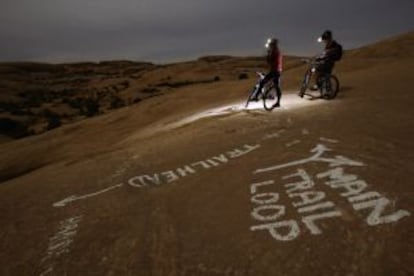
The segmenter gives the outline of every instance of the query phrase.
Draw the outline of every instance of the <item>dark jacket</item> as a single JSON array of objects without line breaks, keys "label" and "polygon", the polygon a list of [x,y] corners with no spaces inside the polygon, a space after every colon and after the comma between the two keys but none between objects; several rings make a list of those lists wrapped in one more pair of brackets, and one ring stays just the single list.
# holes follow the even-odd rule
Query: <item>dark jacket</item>
[{"label": "dark jacket", "polygon": [[339,54],[340,56],[341,46],[334,40],[331,41],[331,42],[326,45],[324,55],[322,58],[324,60],[328,62],[332,62],[333,63],[337,61],[338,59]]}]

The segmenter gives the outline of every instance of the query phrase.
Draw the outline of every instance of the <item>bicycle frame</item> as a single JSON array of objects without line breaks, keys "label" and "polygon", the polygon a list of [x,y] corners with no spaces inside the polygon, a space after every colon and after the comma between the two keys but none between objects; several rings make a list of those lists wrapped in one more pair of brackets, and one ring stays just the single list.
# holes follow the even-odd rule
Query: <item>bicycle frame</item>
[{"label": "bicycle frame", "polygon": [[258,78],[257,79],[256,84],[253,89],[248,98],[245,105],[245,108],[247,108],[250,101],[252,101],[253,95],[256,95],[258,99],[264,100],[263,101],[263,103],[265,110],[270,111],[276,106],[272,105],[271,100],[267,99],[266,100],[267,94],[268,92],[269,94],[274,87],[274,85],[272,81],[267,82],[260,91],[257,91],[261,81],[265,78],[265,74],[261,72],[256,72]]},{"label": "bicycle frame", "polygon": [[[339,87],[339,82],[336,76],[330,73],[326,73],[318,76],[318,80],[316,80],[318,85],[321,96],[326,99],[331,99],[336,97]],[[305,75],[299,95],[301,97],[303,97],[305,93],[308,88],[310,81],[316,72],[316,68],[322,63],[314,59],[303,59],[304,62],[309,64],[309,66],[305,74]],[[336,83],[335,89],[332,89],[332,81]]]}]

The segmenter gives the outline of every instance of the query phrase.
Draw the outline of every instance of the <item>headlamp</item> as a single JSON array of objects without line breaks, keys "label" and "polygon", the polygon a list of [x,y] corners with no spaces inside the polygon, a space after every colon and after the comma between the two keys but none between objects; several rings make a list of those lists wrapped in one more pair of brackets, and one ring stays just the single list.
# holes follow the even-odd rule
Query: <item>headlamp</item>
[{"label": "headlamp", "polygon": [[269,38],[266,43],[265,46],[265,48],[269,48],[270,45],[272,41],[273,40]]}]

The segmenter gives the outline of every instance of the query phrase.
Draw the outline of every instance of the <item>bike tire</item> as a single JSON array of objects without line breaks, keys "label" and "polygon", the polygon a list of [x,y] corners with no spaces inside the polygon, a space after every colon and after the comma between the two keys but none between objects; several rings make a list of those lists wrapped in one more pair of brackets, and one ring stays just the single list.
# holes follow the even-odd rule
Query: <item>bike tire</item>
[{"label": "bike tire", "polygon": [[328,100],[333,99],[336,97],[339,91],[339,82],[338,78],[334,75],[330,75],[329,77],[322,77],[325,79],[321,82],[322,84],[320,87],[320,91],[323,98]]},{"label": "bike tire", "polygon": [[245,107],[246,109],[248,107],[250,100],[250,94],[246,102]]},{"label": "bike tire", "polygon": [[246,108],[247,108],[249,104],[252,100],[252,97],[255,92],[256,89],[255,88],[253,89],[252,90],[249,95],[246,102],[245,107]]},{"label": "bike tire", "polygon": [[274,87],[272,87],[266,91],[265,92],[263,96],[263,101],[264,109],[268,111],[272,111],[276,106],[276,104],[279,101],[276,90]]}]

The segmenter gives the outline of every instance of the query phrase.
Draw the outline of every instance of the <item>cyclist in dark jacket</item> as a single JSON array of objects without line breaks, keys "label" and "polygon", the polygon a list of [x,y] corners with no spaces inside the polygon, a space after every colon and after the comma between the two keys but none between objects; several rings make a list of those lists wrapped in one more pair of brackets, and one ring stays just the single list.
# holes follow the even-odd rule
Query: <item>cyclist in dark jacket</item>
[{"label": "cyclist in dark jacket", "polygon": [[280,78],[282,70],[282,62],[283,58],[278,46],[278,40],[274,38],[268,40],[265,46],[268,49],[267,52],[266,60],[269,66],[269,71],[262,81],[261,81],[257,90],[253,98],[253,100],[257,101],[259,92],[263,87],[266,83],[272,80],[277,93],[278,100],[274,107],[279,107],[280,105],[281,94],[282,94],[280,86]]},{"label": "cyclist in dark jacket", "polygon": [[[319,56],[316,60],[320,62],[316,69],[315,82],[318,78],[320,74],[331,74],[337,60],[339,60],[342,50],[341,46],[333,38],[332,31],[326,30],[318,40],[318,42],[324,42],[325,46],[324,52]],[[312,89],[313,90],[318,90],[318,86],[316,83]]]}]

